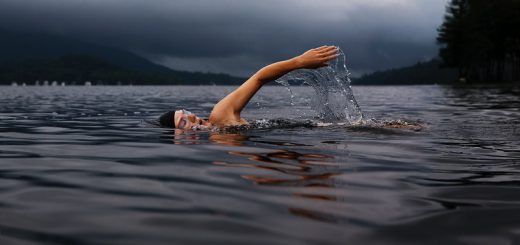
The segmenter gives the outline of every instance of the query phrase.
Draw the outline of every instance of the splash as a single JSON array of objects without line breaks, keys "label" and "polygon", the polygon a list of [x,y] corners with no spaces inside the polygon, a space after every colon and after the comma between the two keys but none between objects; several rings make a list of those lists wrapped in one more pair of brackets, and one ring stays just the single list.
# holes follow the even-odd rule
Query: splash
[{"label": "splash", "polygon": [[285,86],[291,94],[291,103],[292,105],[293,94],[290,88],[290,83],[298,81],[311,86],[315,91],[315,95],[312,100],[311,107],[317,112],[320,119],[326,122],[346,122],[350,124],[355,124],[359,122],[363,119],[363,114],[355,98],[350,85],[351,81],[349,77],[350,74],[346,66],[346,58],[344,52],[338,47],[339,57],[330,62],[329,66],[317,69],[302,69],[291,72],[276,80],[276,82]]},{"label": "splash", "polygon": [[267,129],[285,129],[308,128],[320,128],[339,129],[341,128],[353,131],[360,131],[384,133],[400,133],[412,131],[421,131],[429,127],[427,124],[421,121],[399,120],[392,120],[364,119],[354,124],[347,122],[335,122],[331,123],[325,122],[317,122],[314,120],[299,120],[279,118],[277,119],[263,119],[252,121],[246,125],[237,125],[220,128],[215,127],[210,130],[214,132],[235,133],[246,132],[250,130]]}]

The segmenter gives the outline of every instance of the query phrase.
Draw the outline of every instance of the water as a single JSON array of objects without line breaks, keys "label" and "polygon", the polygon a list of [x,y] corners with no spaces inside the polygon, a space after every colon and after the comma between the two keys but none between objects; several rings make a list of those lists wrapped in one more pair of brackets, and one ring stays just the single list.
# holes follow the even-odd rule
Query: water
[{"label": "water", "polygon": [[303,69],[292,71],[275,81],[285,86],[288,90],[291,96],[291,105],[293,105],[294,96],[290,87],[291,82],[297,82],[309,85],[314,89],[315,93],[312,97],[311,107],[316,110],[321,121],[332,122],[345,122],[351,124],[358,124],[363,118],[363,114],[354,96],[351,86],[350,74],[346,65],[346,55],[338,46],[338,52],[339,56],[335,59],[329,62],[328,66],[317,69]]},{"label": "water", "polygon": [[[264,87],[244,111],[244,118],[264,127],[222,132],[194,131],[187,132],[158,128],[146,122],[166,111],[181,106],[202,116],[208,115],[214,103],[234,88],[209,86],[173,87],[0,87],[0,244],[487,244],[516,244],[520,238],[520,87],[459,88],[435,86],[387,87],[353,87],[367,123],[356,126],[336,124],[316,124],[318,115],[310,108],[315,91],[310,87],[293,87],[294,99],[291,107],[288,92],[282,87]],[[399,125],[409,123],[420,127],[392,128],[392,123]]]}]

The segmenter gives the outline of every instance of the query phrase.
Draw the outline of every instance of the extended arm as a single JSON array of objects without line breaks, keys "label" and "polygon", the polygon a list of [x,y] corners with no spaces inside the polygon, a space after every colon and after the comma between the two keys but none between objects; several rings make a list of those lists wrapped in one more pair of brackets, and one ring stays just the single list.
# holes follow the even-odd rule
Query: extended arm
[{"label": "extended arm", "polygon": [[308,51],[301,55],[288,60],[277,62],[269,65],[261,69],[245,82],[238,88],[228,95],[215,105],[209,119],[212,124],[221,126],[224,125],[241,124],[246,123],[239,117],[242,110],[256,93],[263,85],[280,77],[291,71],[298,69],[313,69],[326,66],[327,62],[337,57],[337,49],[333,46],[323,46]]}]

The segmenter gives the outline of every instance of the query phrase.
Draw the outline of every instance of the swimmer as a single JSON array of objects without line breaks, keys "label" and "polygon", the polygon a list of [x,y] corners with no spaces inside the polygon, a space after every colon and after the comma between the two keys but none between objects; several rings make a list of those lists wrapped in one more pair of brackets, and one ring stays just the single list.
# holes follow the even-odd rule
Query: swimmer
[{"label": "swimmer", "polygon": [[225,97],[214,106],[208,120],[204,120],[189,112],[183,109],[165,113],[159,118],[160,126],[181,129],[191,129],[196,126],[215,127],[222,127],[248,124],[248,122],[240,116],[242,110],[262,86],[281,77],[286,74],[294,70],[301,69],[315,69],[327,66],[328,62],[338,57],[338,49],[334,46],[323,46],[309,50],[302,54],[293,58],[271,64],[262,68],[235,90]]}]

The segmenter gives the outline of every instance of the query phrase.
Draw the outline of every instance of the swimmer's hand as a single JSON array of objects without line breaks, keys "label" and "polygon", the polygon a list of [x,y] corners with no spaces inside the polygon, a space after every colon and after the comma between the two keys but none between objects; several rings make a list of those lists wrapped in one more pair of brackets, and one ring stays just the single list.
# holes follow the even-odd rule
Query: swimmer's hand
[{"label": "swimmer's hand", "polygon": [[297,65],[298,69],[314,69],[322,67],[328,66],[328,61],[335,59],[339,55],[337,47],[333,46],[324,46],[316,48],[307,51],[301,55],[293,58],[294,61]]}]

